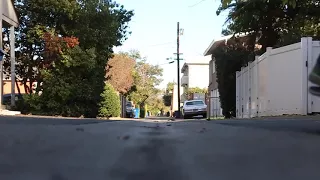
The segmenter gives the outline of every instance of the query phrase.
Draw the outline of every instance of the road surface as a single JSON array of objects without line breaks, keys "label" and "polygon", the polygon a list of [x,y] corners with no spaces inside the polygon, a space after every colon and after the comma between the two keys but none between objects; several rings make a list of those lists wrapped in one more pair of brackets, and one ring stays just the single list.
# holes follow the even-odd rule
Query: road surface
[{"label": "road surface", "polygon": [[287,120],[279,119],[253,120],[207,121],[203,120],[171,121],[160,119],[137,121],[69,120],[65,119],[13,117],[0,117],[0,179],[7,180],[107,180],[245,180],[297,180],[306,179],[311,180],[320,178],[320,120],[311,120],[304,118]]}]

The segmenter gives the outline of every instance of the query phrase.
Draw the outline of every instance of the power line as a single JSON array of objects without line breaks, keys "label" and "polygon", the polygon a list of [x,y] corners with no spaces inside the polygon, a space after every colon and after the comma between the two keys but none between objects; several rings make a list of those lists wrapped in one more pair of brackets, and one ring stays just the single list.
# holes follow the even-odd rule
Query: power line
[{"label": "power line", "polygon": [[207,0],[202,0],[197,3],[193,5],[189,6],[189,8],[194,7]]}]

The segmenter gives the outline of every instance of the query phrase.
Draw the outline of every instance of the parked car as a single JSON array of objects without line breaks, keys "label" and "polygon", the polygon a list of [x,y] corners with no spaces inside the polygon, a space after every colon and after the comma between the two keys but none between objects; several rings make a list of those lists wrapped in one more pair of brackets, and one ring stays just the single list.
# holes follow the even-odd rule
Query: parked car
[{"label": "parked car", "polygon": [[126,117],[129,118],[133,118],[134,116],[134,107],[132,102],[130,101],[126,103]]},{"label": "parked car", "polygon": [[190,118],[194,116],[202,115],[205,119],[207,116],[207,106],[204,102],[203,100],[188,100],[190,101],[185,101],[182,108],[182,114],[184,119]]},{"label": "parked car", "polygon": [[[11,94],[4,94],[3,97],[3,104],[6,105],[10,105],[11,103]],[[21,94],[15,94],[15,102],[16,102],[23,99],[23,95]]]}]

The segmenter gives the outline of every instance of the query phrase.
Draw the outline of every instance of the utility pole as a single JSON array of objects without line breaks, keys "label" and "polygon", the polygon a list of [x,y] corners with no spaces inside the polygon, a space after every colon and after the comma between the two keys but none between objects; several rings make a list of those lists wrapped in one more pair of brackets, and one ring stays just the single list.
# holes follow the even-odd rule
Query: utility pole
[{"label": "utility pole", "polygon": [[179,48],[180,42],[180,31],[179,22],[177,22],[177,78],[178,94],[178,117],[179,119],[181,115],[180,106],[180,60],[179,56],[180,54],[179,55],[180,48],[179,50],[180,46]]}]

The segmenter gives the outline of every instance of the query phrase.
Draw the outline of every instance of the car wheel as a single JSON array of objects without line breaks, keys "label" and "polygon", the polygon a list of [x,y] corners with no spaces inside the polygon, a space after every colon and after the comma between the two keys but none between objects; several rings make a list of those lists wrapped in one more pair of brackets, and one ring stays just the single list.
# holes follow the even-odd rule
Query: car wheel
[{"label": "car wheel", "polygon": [[203,113],[203,118],[207,118],[207,113],[205,113],[204,115]]}]

